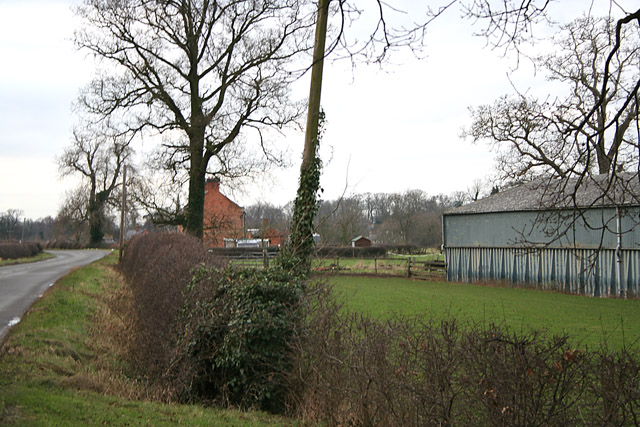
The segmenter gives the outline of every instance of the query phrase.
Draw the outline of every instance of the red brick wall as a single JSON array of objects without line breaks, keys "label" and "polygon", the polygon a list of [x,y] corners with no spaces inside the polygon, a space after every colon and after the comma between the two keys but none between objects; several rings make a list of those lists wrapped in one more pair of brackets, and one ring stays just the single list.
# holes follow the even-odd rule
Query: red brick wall
[{"label": "red brick wall", "polygon": [[243,209],[224,195],[220,193],[219,186],[219,181],[206,181],[205,189],[204,210],[204,239],[209,247],[224,247],[224,238],[244,238]]}]

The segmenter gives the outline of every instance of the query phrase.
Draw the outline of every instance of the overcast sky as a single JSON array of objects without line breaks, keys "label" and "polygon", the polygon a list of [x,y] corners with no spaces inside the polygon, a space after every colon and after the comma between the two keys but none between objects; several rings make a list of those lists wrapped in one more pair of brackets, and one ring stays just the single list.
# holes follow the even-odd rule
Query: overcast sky
[{"label": "overcast sky", "polygon": [[[485,40],[471,36],[474,29],[469,21],[461,20],[459,9],[453,9],[430,25],[427,37],[426,59],[417,59],[407,53],[392,57],[391,64],[382,70],[374,66],[359,66],[352,72],[350,63],[326,63],[322,102],[328,121],[322,153],[326,164],[321,183],[326,199],[338,198],[346,189],[346,194],[369,192],[402,192],[409,189],[420,189],[431,195],[467,189],[475,179],[483,179],[491,173],[493,156],[485,145],[474,145],[460,138],[461,129],[470,123],[468,107],[488,103],[503,94],[513,92],[507,74],[515,66],[515,61],[485,47]],[[67,191],[75,185],[74,179],[60,180],[55,160],[69,143],[74,119],[71,106],[80,88],[91,79],[93,62],[74,49],[71,39],[78,22],[69,7],[80,0],[0,0],[0,196],[0,212],[20,208],[28,218],[56,215]],[[240,205],[261,201],[281,205],[294,198],[304,135],[292,134],[280,143],[290,148],[292,168],[275,172],[271,180],[247,186],[243,192],[232,194]],[[540,75],[535,76],[525,60],[511,78],[520,89],[543,94],[555,91]],[[555,18],[565,22],[577,16],[590,5],[586,0],[564,0],[549,7]],[[607,11],[608,0],[595,0],[601,14]],[[634,1],[620,0],[619,4],[630,9]]]}]

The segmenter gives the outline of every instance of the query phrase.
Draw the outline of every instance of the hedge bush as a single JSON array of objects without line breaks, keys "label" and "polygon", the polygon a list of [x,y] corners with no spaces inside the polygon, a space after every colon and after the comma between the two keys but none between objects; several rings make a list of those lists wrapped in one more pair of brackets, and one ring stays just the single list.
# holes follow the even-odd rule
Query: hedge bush
[{"label": "hedge bush", "polygon": [[387,253],[386,247],[376,246],[372,246],[370,247],[320,247],[316,249],[315,256],[322,258],[334,258],[338,257],[343,258],[365,258],[384,257]]},{"label": "hedge bush", "polygon": [[138,373],[163,390],[164,399],[188,402],[210,402],[247,408],[255,407],[272,412],[283,412],[286,389],[284,378],[292,363],[289,343],[299,320],[298,302],[303,291],[303,284],[288,272],[276,267],[264,271],[226,268],[219,259],[210,255],[199,240],[184,234],[151,234],[137,237],[127,247],[120,267],[131,287],[134,301],[130,357]]},{"label": "hedge bush", "polygon": [[0,242],[0,259],[11,259],[26,258],[35,256],[42,252],[42,247],[40,243],[34,242],[22,242],[24,243],[9,241]]},{"label": "hedge bush", "polygon": [[79,249],[86,249],[86,245],[78,242],[62,241],[53,240],[46,243],[45,245],[47,249],[62,249],[66,250]]},{"label": "hedge bush", "polygon": [[278,247],[256,248],[244,247],[238,248],[210,248],[209,252],[215,255],[226,257],[236,257],[251,254],[265,250],[269,253],[278,253],[281,249]]},{"label": "hedge bush", "polygon": [[292,355],[289,344],[299,323],[299,303],[304,285],[289,273],[278,268],[263,270],[210,269],[202,268],[195,275],[185,294],[186,302],[178,326],[182,333],[176,349],[176,356],[170,373],[172,384],[177,387],[182,400],[192,401],[213,400],[224,404],[246,408],[255,407],[274,413],[283,413],[287,387],[284,379],[292,364]]}]

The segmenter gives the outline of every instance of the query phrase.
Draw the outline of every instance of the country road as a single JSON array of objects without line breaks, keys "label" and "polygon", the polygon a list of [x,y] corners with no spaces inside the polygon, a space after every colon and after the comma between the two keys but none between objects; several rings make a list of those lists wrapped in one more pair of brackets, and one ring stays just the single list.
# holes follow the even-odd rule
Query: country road
[{"label": "country road", "polygon": [[35,300],[41,296],[45,290],[52,286],[56,281],[74,268],[88,264],[101,258],[111,252],[107,250],[67,250],[63,251],[49,251],[57,257],[33,263],[21,264],[0,267],[0,344],[11,326],[19,322],[22,316]]}]

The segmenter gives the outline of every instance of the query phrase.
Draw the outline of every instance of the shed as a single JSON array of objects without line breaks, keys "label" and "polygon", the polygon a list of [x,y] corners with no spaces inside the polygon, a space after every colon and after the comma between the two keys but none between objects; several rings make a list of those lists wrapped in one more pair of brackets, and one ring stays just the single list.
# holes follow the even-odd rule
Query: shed
[{"label": "shed", "polygon": [[447,266],[447,280],[463,282],[492,281],[506,281],[514,283],[526,283],[544,289],[554,288],[569,292],[600,296],[640,293],[640,237],[638,191],[638,176],[626,174],[612,181],[601,175],[586,183],[575,180],[540,180],[509,189],[473,203],[446,212],[443,216],[443,245]]},{"label": "shed", "polygon": [[351,240],[351,246],[354,247],[368,247],[372,246],[372,244],[371,240],[363,236],[358,236]]}]

